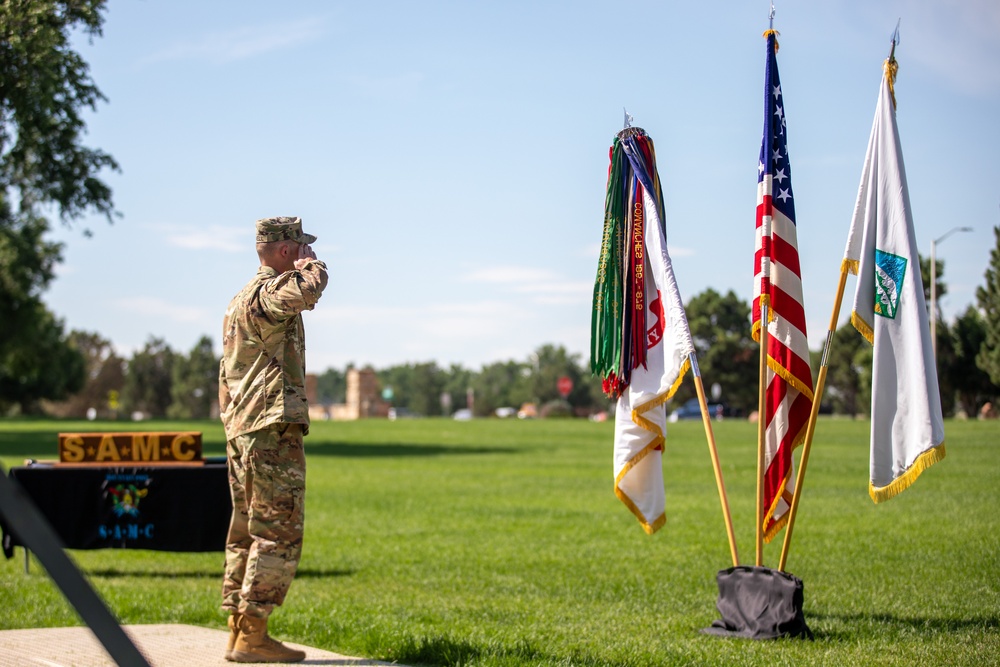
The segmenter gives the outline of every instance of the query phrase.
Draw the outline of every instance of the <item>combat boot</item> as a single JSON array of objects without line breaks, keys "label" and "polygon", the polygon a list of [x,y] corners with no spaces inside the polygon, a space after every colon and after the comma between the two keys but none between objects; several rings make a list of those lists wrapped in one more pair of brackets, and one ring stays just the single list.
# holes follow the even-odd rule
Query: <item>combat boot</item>
[{"label": "combat boot", "polygon": [[232,661],[232,654],[239,632],[239,620],[243,615],[235,612],[230,615],[227,622],[230,632],[228,637],[227,646],[225,654],[225,660]]},{"label": "combat boot", "polygon": [[267,619],[242,615],[237,624],[238,632],[233,649],[230,655],[231,661],[242,663],[283,663],[298,662],[305,659],[305,653],[288,647],[267,635]]}]

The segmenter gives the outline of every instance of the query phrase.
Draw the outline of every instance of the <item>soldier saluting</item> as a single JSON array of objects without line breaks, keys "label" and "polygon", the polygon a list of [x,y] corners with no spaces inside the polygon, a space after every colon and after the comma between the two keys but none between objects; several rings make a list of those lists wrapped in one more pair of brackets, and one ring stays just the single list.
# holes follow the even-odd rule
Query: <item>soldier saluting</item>
[{"label": "soldier saluting", "polygon": [[303,436],[308,432],[309,420],[305,385],[304,332],[301,311],[313,309],[328,282],[327,266],[316,258],[311,246],[317,237],[303,233],[300,217],[272,217],[256,221],[256,249],[261,263],[257,273],[229,304],[223,322],[223,355],[220,365],[219,392],[221,418],[226,431],[228,474],[234,510],[227,539],[222,609],[231,613],[228,622],[230,633],[225,659],[237,662],[298,662],[306,655],[271,638],[267,632],[268,616],[284,599],[294,577],[301,553],[304,517],[305,467]]}]

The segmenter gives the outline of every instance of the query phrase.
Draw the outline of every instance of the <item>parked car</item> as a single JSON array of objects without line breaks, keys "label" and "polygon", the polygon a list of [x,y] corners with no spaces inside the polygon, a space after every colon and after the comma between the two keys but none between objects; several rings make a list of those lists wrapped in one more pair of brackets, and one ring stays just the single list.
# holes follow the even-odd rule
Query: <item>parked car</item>
[{"label": "parked car", "polygon": [[[692,398],[671,413],[668,417],[668,422],[676,422],[683,419],[701,419],[701,410],[699,402],[697,398]],[[726,406],[722,403],[707,403],[708,412],[711,417],[716,419],[720,419],[727,413]]]}]

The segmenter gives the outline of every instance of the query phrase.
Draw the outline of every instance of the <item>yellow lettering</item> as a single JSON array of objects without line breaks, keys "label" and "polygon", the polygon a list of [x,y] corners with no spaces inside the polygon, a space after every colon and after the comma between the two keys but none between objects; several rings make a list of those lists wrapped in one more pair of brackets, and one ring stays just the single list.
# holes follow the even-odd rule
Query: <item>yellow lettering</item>
[{"label": "yellow lettering", "polygon": [[114,441],[113,435],[109,434],[105,434],[101,440],[95,460],[100,461],[107,459],[118,461],[120,460],[120,456]]},{"label": "yellow lettering", "polygon": [[157,461],[160,459],[159,438],[159,434],[150,434],[147,441],[141,434],[134,434],[132,437],[132,460],[139,461]]},{"label": "yellow lettering", "polygon": [[63,445],[63,459],[67,462],[78,462],[83,460],[85,454],[83,447],[83,438],[79,436],[74,436],[65,438]]},{"label": "yellow lettering", "polygon": [[195,455],[194,448],[184,450],[183,445],[194,446],[194,438],[190,435],[184,434],[176,436],[171,445],[172,454],[174,459],[180,461],[187,461],[193,459]]}]

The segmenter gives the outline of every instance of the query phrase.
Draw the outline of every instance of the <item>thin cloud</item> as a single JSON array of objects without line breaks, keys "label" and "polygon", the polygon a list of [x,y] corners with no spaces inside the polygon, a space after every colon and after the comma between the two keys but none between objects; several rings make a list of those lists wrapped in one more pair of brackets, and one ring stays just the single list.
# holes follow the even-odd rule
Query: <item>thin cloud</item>
[{"label": "thin cloud", "polygon": [[471,282],[481,282],[495,284],[508,284],[535,283],[552,280],[556,278],[555,274],[550,270],[516,266],[496,266],[479,269],[464,276],[464,280]]},{"label": "thin cloud", "polygon": [[309,314],[309,320],[357,329],[387,330],[387,328],[402,327],[429,337],[432,340],[466,340],[477,337],[489,337],[510,327],[512,323],[525,320],[530,314],[515,304],[499,301],[477,301],[471,302],[429,304],[424,307],[400,306],[389,309],[381,307],[361,305],[349,305],[323,309]]},{"label": "thin cloud", "polygon": [[580,304],[591,303],[593,291],[593,283],[588,281],[550,281],[548,282],[517,285],[512,289],[516,293],[530,295],[532,302],[538,305],[549,306]]},{"label": "thin cloud", "polygon": [[215,64],[222,64],[247,59],[261,54],[280,50],[318,39],[325,32],[324,19],[309,18],[285,23],[241,27],[230,31],[210,33],[195,39],[175,43],[140,60],[138,66],[143,66],[157,63],[186,60],[206,61]]},{"label": "thin cloud", "polygon": [[112,302],[114,306],[124,310],[131,314],[136,314],[163,318],[183,322],[196,322],[205,320],[208,316],[204,309],[170,303],[156,297],[125,297],[116,299]]},{"label": "thin cloud", "polygon": [[230,227],[218,225],[197,226],[191,225],[159,224],[148,225],[153,230],[163,235],[167,244],[176,247],[191,250],[206,250],[216,252],[237,253],[244,252],[253,247],[253,236],[244,227]]},{"label": "thin cloud", "polygon": [[312,314],[317,320],[345,323],[368,324],[407,322],[409,327],[413,323],[424,318],[474,319],[494,316],[506,318],[520,315],[518,309],[507,302],[497,301],[477,301],[464,303],[448,303],[430,304],[422,307],[400,305],[389,309],[380,306],[354,305],[334,306]]},{"label": "thin cloud", "polygon": [[668,254],[673,258],[696,256],[696,252],[694,249],[681,246],[673,246],[668,244]]},{"label": "thin cloud", "polygon": [[538,305],[560,305],[586,302],[590,300],[594,284],[589,281],[576,281],[568,280],[550,270],[518,266],[496,266],[479,269],[463,277],[465,281],[491,284],[503,288],[512,293],[530,296],[533,302]]},{"label": "thin cloud", "polygon": [[515,287],[513,291],[520,293],[537,293],[584,294],[589,295],[593,289],[593,283],[588,281],[553,281],[546,283],[522,284]]}]

